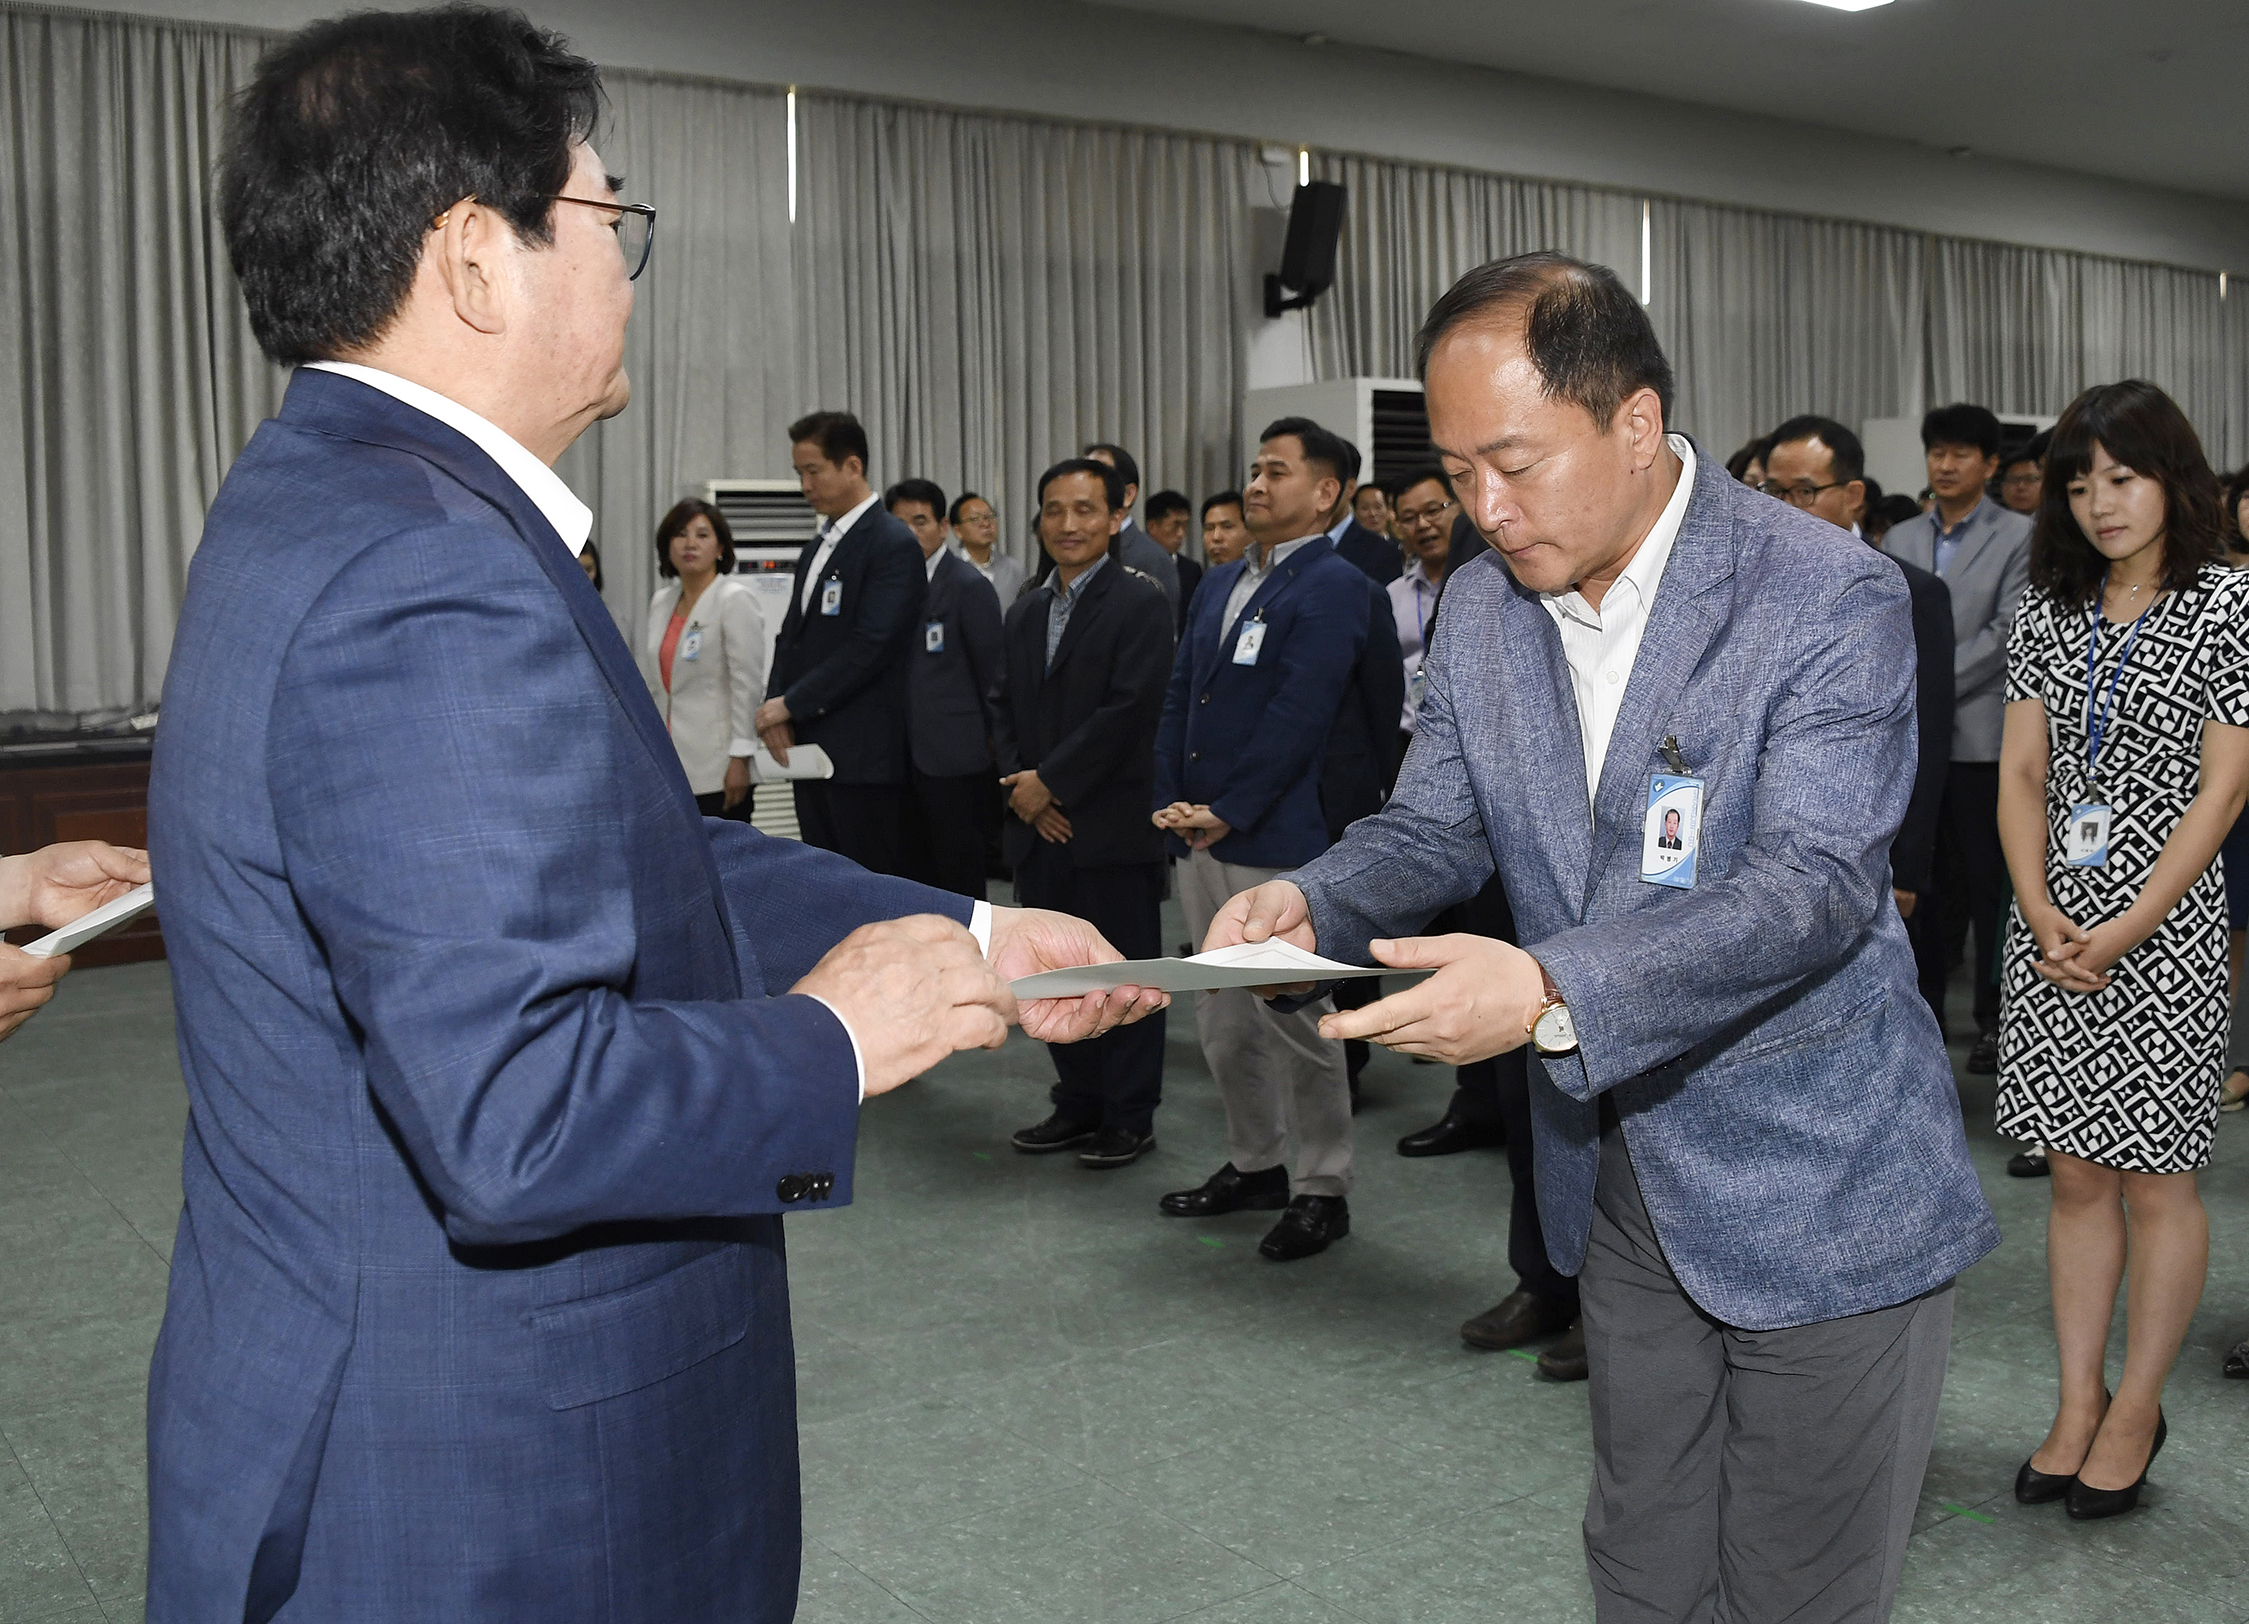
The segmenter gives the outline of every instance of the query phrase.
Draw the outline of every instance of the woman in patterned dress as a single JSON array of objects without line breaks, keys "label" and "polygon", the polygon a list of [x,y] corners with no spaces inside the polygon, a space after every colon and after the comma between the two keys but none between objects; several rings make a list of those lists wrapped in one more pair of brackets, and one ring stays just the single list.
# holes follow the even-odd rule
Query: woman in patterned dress
[{"label": "woman in patterned dress", "polygon": [[[2088,389],[2056,424],[2032,543],[2031,588],[2010,637],[1998,823],[2017,899],[2003,985],[1998,1131],[2047,1145],[2053,1174],[2047,1248],[2061,1380],[2057,1419],[2016,1480],[2024,1503],[2065,1499],[2074,1519],[2130,1510],[2165,1432],[2159,1399],[2205,1282],[2209,1231],[2194,1172],[2210,1161],[2225,1048],[2228,997],[2223,883],[2213,861],[2249,793],[2249,575],[2225,567],[2217,485],[2184,414],[2154,385],[2136,381]],[[2105,1351],[2119,1283],[2128,1280],[2126,1360],[2112,1400],[2104,1382]]]}]

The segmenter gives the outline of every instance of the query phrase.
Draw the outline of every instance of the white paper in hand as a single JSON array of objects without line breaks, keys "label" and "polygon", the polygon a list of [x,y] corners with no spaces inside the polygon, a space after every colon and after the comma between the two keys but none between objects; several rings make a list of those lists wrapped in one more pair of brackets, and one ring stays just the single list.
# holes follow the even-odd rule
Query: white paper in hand
[{"label": "white paper in hand", "polygon": [[128,922],[154,904],[153,884],[140,886],[107,904],[92,910],[75,921],[25,946],[22,951],[32,956],[45,957],[68,954],[90,941]]},{"label": "white paper in hand", "polygon": [[1420,975],[1428,972],[1345,965],[1276,939],[1257,944],[1241,944],[1190,957],[1127,961],[1044,972],[1016,979],[1010,988],[1018,999],[1076,996],[1123,986],[1142,986],[1175,993],[1393,975]]},{"label": "white paper in hand", "polygon": [[832,777],[834,769],[831,760],[823,748],[815,744],[798,744],[790,746],[788,763],[784,765],[777,761],[766,746],[760,743],[749,759],[752,779],[754,783],[774,783],[792,780],[825,779]]}]

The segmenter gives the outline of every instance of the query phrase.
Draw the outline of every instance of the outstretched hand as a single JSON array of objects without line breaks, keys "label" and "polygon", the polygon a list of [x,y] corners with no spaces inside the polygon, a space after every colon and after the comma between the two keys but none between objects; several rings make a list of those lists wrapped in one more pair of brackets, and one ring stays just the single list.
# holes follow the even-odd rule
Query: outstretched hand
[{"label": "outstretched hand", "polygon": [[[1058,911],[992,907],[990,964],[1003,982],[1049,970],[1116,962],[1122,956],[1090,923]],[[1043,1042],[1064,1043],[1085,1040],[1169,1006],[1169,995],[1154,988],[1122,987],[1066,998],[1031,999],[1020,1003],[1020,1025],[1026,1034]]]},{"label": "outstretched hand", "polygon": [[[1215,913],[1201,949],[1205,953],[1232,946],[1258,943],[1277,938],[1309,952],[1317,952],[1317,940],[1305,896],[1297,886],[1287,880],[1275,880],[1234,895]],[[1311,992],[1315,982],[1251,988],[1259,996],[1270,998]]]},{"label": "outstretched hand", "polygon": [[898,1087],[955,1052],[974,1047],[998,1048],[1017,1009],[1006,984],[980,954],[974,936],[958,922],[932,913],[873,923],[854,929],[791,988],[791,992],[819,997],[834,1010],[858,1044],[868,1098]]},{"label": "outstretched hand", "polygon": [[1340,1011],[1321,1018],[1320,1034],[1333,1039],[1365,1039],[1400,1052],[1459,1066],[1517,1049],[1529,1040],[1531,1022],[1544,998],[1545,980],[1537,960],[1517,946],[1482,936],[1455,934],[1369,943],[1378,963],[1397,968],[1434,968],[1436,973],[1390,996],[1355,1010]]},{"label": "outstretched hand", "polygon": [[59,844],[0,860],[0,929],[30,924],[56,930],[150,881],[147,852],[91,839]]}]

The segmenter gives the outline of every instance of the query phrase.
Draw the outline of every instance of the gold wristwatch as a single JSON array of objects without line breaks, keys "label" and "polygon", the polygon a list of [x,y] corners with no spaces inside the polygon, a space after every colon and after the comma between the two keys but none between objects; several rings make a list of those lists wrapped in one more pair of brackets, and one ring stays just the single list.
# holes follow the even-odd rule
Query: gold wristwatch
[{"label": "gold wristwatch", "polygon": [[1561,1058],[1578,1052],[1579,1042],[1567,1004],[1551,977],[1540,965],[1544,995],[1527,1028],[1535,1051],[1543,1058]]}]

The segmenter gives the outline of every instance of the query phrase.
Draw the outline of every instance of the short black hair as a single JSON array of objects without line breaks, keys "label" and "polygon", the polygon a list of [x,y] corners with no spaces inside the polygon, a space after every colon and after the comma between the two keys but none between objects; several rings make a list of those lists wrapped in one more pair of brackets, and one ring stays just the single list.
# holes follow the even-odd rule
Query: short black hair
[{"label": "short black hair", "polygon": [[578,551],[581,562],[590,557],[592,562],[591,583],[598,594],[604,591],[604,577],[601,554],[595,542],[589,538]]},{"label": "short black hair", "polygon": [[218,215],[257,342],[271,359],[285,365],[336,357],[378,341],[407,300],[434,219],[470,197],[498,211],[525,242],[551,245],[553,198],[567,189],[575,142],[591,140],[603,106],[599,69],[518,12],[469,4],[409,12],[361,11],[311,24],[268,49],[230,111],[220,166]]},{"label": "short black hair", "polygon": [[1211,509],[1222,506],[1232,506],[1238,509],[1242,508],[1243,498],[1241,492],[1233,490],[1226,490],[1205,498],[1201,505],[1199,517],[1206,522]]},{"label": "short black hair", "polygon": [[1754,461],[1762,461],[1772,442],[1765,436],[1758,436],[1741,446],[1727,458],[1725,465],[1728,475],[1738,482],[1742,481],[1750,463]]},{"label": "short black hair", "polygon": [[963,492],[954,499],[945,516],[948,523],[957,526],[968,502],[984,500],[977,491],[970,490]]},{"label": "short black hair", "polygon": [[1923,510],[1915,498],[1900,493],[1883,496],[1878,502],[1870,502],[1861,521],[1862,534],[1870,541],[1877,541],[1896,525],[1918,517]]},{"label": "short black hair", "polygon": [[1930,410],[1924,417],[1921,427],[1921,440],[1925,451],[1941,444],[1973,446],[1987,456],[1997,456],[2001,447],[2002,432],[1998,417],[1985,407],[1967,403],[1958,403]]},{"label": "short black hair", "polygon": [[2164,491],[2164,587],[2182,593],[2194,589],[2202,565],[2224,561],[2227,518],[2220,509],[2219,483],[2209,467],[2196,432],[2176,403],[2155,384],[2137,379],[2089,388],[2070,404],[2054,427],[2030,544],[2031,583],[2061,603],[2079,607],[2092,601],[2110,565],[2083,533],[2071,509],[2068,487],[2089,472],[2095,444],[2136,474],[2159,481]]},{"label": "short black hair", "polygon": [[867,436],[859,420],[849,411],[821,410],[803,416],[789,425],[787,432],[790,446],[815,442],[826,462],[839,467],[849,456],[859,458],[863,477],[870,461]]},{"label": "short black hair", "polygon": [[1429,358],[1440,339],[1461,323],[1505,309],[1520,308],[1524,319],[1526,351],[1547,398],[1580,406],[1605,433],[1625,400],[1643,388],[1655,391],[1665,427],[1671,422],[1675,378],[1644,308],[1609,269],[1550,251],[1540,251],[1489,262],[1466,273],[1435,303],[1419,331],[1415,347],[1416,375],[1426,381]]},{"label": "short black hair", "polygon": [[1346,467],[1356,464],[1356,453],[1348,442],[1308,417],[1287,415],[1269,424],[1260,435],[1260,444],[1282,436],[1298,438],[1306,462],[1324,467],[1341,483],[1349,481]]},{"label": "short black hair", "polygon": [[2227,539],[2230,551],[2249,550],[2249,533],[2243,530],[2239,509],[2245,497],[2249,497],[2249,464],[2245,466],[2234,475],[2227,487],[2224,505],[2223,520],[2230,528]]},{"label": "short black hair", "polygon": [[1763,442],[1765,460],[1769,463],[1771,450],[1796,441],[1817,438],[1829,448],[1832,454],[1833,479],[1840,484],[1864,479],[1864,449],[1857,435],[1837,420],[1814,414],[1804,414],[1789,419],[1773,431]]},{"label": "short black hair", "polygon": [[722,511],[706,501],[690,498],[678,502],[664,516],[657,527],[655,542],[658,574],[665,579],[676,578],[677,572],[669,557],[669,542],[683,532],[697,516],[710,520],[719,546],[718,574],[731,574],[736,566],[735,546],[728,523]]},{"label": "short black hair", "polygon": [[1438,483],[1450,494],[1451,490],[1450,480],[1441,467],[1435,464],[1426,464],[1411,469],[1392,483],[1389,488],[1394,501],[1416,485],[1433,480]]},{"label": "short black hair", "polygon": [[1100,460],[1088,457],[1063,459],[1050,467],[1037,480],[1035,508],[1043,509],[1044,492],[1055,479],[1073,474],[1092,474],[1099,480],[1106,495],[1110,510],[1114,512],[1124,507],[1124,492],[1127,481],[1119,470]]},{"label": "short black hair", "polygon": [[1173,513],[1188,514],[1193,512],[1193,506],[1186,494],[1173,490],[1167,489],[1157,492],[1148,498],[1144,506],[1145,522],[1152,524]]},{"label": "short black hair", "polygon": [[[1140,484],[1140,471],[1136,460],[1131,453],[1120,446],[1109,442],[1094,442],[1083,449],[1081,457],[1097,459],[1097,454],[1105,454],[1114,461],[1115,467],[1124,485],[1136,487]],[[1120,495],[1113,503],[1113,507],[1123,505]]]},{"label": "short black hair", "polygon": [[1347,485],[1358,481],[1364,465],[1362,455],[1354,443],[1338,434],[1337,442],[1346,454],[1347,465],[1339,471],[1339,477]]},{"label": "short black hair", "polygon": [[885,511],[892,511],[900,501],[918,502],[927,506],[933,518],[944,518],[947,513],[946,496],[941,487],[931,480],[915,477],[900,481],[889,487],[883,495],[882,504]]}]

